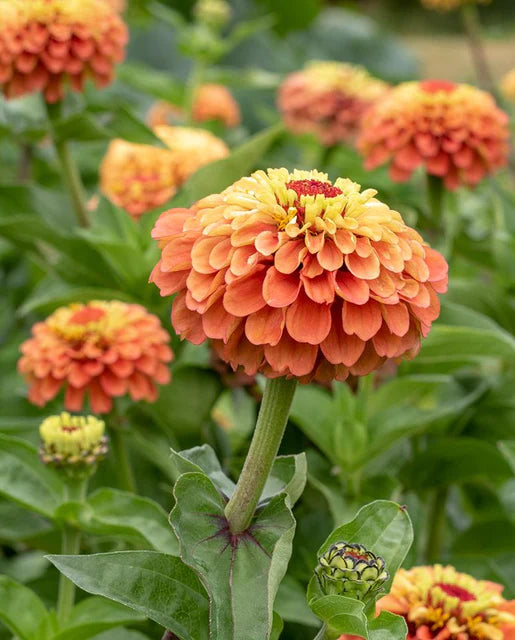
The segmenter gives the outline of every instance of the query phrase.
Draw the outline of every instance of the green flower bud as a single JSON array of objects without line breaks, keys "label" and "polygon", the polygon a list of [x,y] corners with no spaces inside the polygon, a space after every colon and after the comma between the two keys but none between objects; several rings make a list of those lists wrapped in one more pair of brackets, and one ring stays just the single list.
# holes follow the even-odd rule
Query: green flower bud
[{"label": "green flower bud", "polygon": [[384,582],[388,579],[389,575],[385,568],[384,559],[367,550],[363,545],[343,542],[337,542],[330,547],[326,553],[319,557],[319,562],[315,572],[321,588],[325,595],[342,595],[362,600],[369,596],[377,594],[381,589]]},{"label": "green flower bud", "polygon": [[224,0],[200,0],[195,4],[194,13],[197,21],[215,30],[220,30],[228,23],[231,18],[231,8],[228,2]]}]

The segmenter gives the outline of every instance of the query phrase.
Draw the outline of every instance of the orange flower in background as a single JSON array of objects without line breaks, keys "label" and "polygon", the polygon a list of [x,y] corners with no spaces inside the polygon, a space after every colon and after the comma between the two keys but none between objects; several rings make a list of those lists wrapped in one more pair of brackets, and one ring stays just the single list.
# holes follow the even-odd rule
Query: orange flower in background
[{"label": "orange flower in background", "polygon": [[[407,640],[511,640],[515,631],[514,601],[508,602],[501,595],[503,587],[493,582],[477,580],[469,575],[457,572],[452,566],[435,565],[416,567],[409,570],[400,569],[395,576],[390,594],[377,601],[377,612],[385,610],[405,617],[408,627]],[[340,640],[347,640],[355,636],[341,636]]]},{"label": "orange flower in background", "polygon": [[449,190],[461,185],[474,186],[486,175],[506,165],[508,157],[509,118],[496,104],[491,95],[472,86],[444,81],[406,82],[395,88],[386,97],[371,108],[363,119],[362,130],[357,146],[365,158],[365,168],[372,169],[390,161],[390,177],[397,182],[407,181],[416,168],[423,166],[428,174],[441,177]]},{"label": "orange flower in background", "polygon": [[170,102],[164,100],[160,100],[153,103],[148,111],[146,118],[147,125],[152,128],[161,125],[178,125],[185,119],[184,112],[180,107]]},{"label": "orange flower in background", "polygon": [[492,0],[421,0],[423,6],[428,9],[432,9],[442,11],[449,11],[457,9],[467,4],[489,4]]},{"label": "orange flower in background", "polygon": [[288,128],[295,134],[312,133],[324,144],[329,146],[341,142],[352,142],[357,134],[363,115],[371,105],[388,91],[388,84],[370,76],[363,67],[337,62],[313,62],[303,70],[293,73],[286,77],[279,90],[278,105]]},{"label": "orange flower in background", "polygon": [[502,78],[500,87],[503,95],[506,99],[512,102],[515,102],[515,68],[511,70]]},{"label": "orange flower in background", "polygon": [[115,204],[123,208],[135,218],[163,204],[171,198],[181,184],[201,166],[228,155],[229,151],[224,142],[209,132],[198,129],[163,126],[155,127],[155,134],[169,146],[165,149],[148,145],[131,143],[118,139],[111,141],[100,168],[100,183],[102,192]]},{"label": "orange flower in background", "polygon": [[114,66],[124,59],[124,49],[128,39],[127,28],[116,11],[104,0],[0,0],[0,85],[6,98],[14,98],[37,91],[43,92],[46,102],[53,103],[63,99],[66,80],[74,91],[82,91],[85,79],[91,77],[98,87],[106,86],[112,79]]},{"label": "orange flower in background", "polygon": [[112,398],[129,394],[134,401],[145,400],[152,402],[157,399],[156,384],[166,384],[171,377],[167,364],[174,356],[168,345],[169,335],[162,327],[158,318],[147,312],[142,306],[115,301],[93,301],[86,304],[73,304],[58,309],[44,321],[33,325],[32,337],[21,345],[22,356],[18,364],[18,371],[24,375],[29,385],[29,400],[39,406],[43,406],[57,395],[61,389],[65,390],[64,407],[71,411],[81,411],[87,394],[93,413],[106,413],[112,409]]},{"label": "orange flower in background", "polygon": [[388,358],[411,358],[419,351],[421,335],[426,335],[440,311],[437,293],[447,290],[447,265],[443,257],[425,243],[417,232],[406,225],[399,214],[375,198],[376,190],[360,191],[359,185],[341,177],[333,185],[326,174],[315,171],[288,171],[284,169],[271,169],[244,177],[219,194],[213,194],[195,203],[190,209],[172,209],[162,214],[152,232],[163,253],[150,278],[165,297],[177,293],[173,303],[172,324],[181,337],[198,344],[209,338],[220,357],[235,369],[241,365],[249,376],[262,371],[267,377],[294,376],[303,381],[345,379],[349,372],[362,376],[379,367]]}]

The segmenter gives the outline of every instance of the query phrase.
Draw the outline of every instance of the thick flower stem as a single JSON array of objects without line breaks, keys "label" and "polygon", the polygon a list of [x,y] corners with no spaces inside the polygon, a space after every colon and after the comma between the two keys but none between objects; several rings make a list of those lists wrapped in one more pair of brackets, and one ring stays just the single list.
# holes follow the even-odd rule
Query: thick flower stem
[{"label": "thick flower stem", "polygon": [[427,174],[427,193],[432,226],[437,230],[440,230],[442,219],[443,203],[444,187],[442,179],[440,177]]},{"label": "thick flower stem", "polygon": [[446,505],[448,494],[448,487],[440,487],[434,493],[429,513],[429,522],[428,535],[426,547],[426,557],[425,559],[428,564],[433,564],[442,560],[442,549],[445,525]]},{"label": "thick flower stem", "polygon": [[474,64],[478,81],[482,88],[496,95],[496,88],[483,46],[481,35],[481,26],[478,7],[471,3],[466,3],[461,8],[464,27]]},{"label": "thick flower stem", "polygon": [[279,448],[285,429],[296,386],[296,379],[276,378],[267,381],[265,392],[259,413],[254,434],[245,463],[233,495],[227,505],[225,513],[233,534],[238,534],[246,530],[250,524],[260,497]]},{"label": "thick flower stem", "polygon": [[80,226],[87,227],[90,225],[89,216],[85,203],[86,199],[84,189],[78,168],[71,153],[68,142],[64,140],[59,140],[55,134],[55,129],[54,124],[61,114],[60,103],[52,105],[47,105],[47,110],[51,126],[51,133],[54,143],[56,151],[61,167],[63,180],[69,192],[77,219]]},{"label": "thick flower stem", "polygon": [[137,493],[137,488],[128,450],[124,437],[123,428],[117,426],[110,429],[109,433],[111,446],[113,452],[117,475],[119,484],[122,489],[133,493]]},{"label": "thick flower stem", "polygon": [[[59,583],[57,605],[57,618],[60,625],[65,624],[73,608],[75,599],[75,585],[64,574],[60,574]],[[81,533],[75,526],[65,524],[62,532],[61,553],[64,555],[75,555],[79,553]],[[87,478],[73,479],[75,478],[67,478],[64,487],[64,502],[68,501],[83,502],[86,496],[87,490]]]}]

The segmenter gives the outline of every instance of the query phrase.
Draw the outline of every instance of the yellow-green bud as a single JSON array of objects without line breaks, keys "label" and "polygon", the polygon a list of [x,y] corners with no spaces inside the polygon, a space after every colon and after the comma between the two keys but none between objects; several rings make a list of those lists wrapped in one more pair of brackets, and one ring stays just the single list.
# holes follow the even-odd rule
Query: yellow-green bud
[{"label": "yellow-green bud", "polygon": [[46,418],[40,426],[41,445],[40,450],[40,459],[46,464],[61,467],[65,467],[69,470],[86,471],[107,454],[107,438],[104,434],[105,428],[104,422],[92,416],[73,416],[66,412]]},{"label": "yellow-green bud", "polygon": [[319,562],[315,572],[322,590],[327,595],[342,595],[363,600],[378,593],[389,576],[386,570],[384,559],[367,550],[363,545],[343,542],[337,542],[330,547],[326,553],[319,557]]},{"label": "yellow-green bud", "polygon": [[227,24],[231,18],[231,8],[228,2],[224,0],[199,0],[196,4],[194,10],[195,16],[198,22],[216,30],[222,29]]}]

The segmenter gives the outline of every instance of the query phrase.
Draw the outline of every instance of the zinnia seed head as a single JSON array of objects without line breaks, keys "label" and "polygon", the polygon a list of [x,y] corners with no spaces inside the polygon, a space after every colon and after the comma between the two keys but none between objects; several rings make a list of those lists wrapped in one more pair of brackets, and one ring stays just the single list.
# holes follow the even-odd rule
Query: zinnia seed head
[{"label": "zinnia seed head", "polygon": [[41,445],[40,450],[40,458],[46,464],[64,468],[75,474],[86,473],[91,470],[94,465],[107,454],[107,438],[104,434],[105,428],[104,422],[92,416],[73,416],[65,411],[59,415],[50,416],[44,420],[40,426]]},{"label": "zinnia seed head", "polygon": [[374,554],[361,544],[354,544],[343,542],[338,542],[330,546],[327,552],[320,557],[315,571],[321,590],[327,595],[341,595],[362,600],[375,596],[381,590],[384,583],[389,577],[383,558]]},{"label": "zinnia seed head", "polygon": [[331,145],[341,142],[352,142],[358,132],[363,115],[370,106],[388,91],[388,84],[370,76],[363,67],[337,62],[326,61],[311,63],[303,70],[288,75],[279,89],[278,105],[287,126],[295,134],[310,133],[314,135],[325,145]]},{"label": "zinnia seed head", "polygon": [[14,98],[40,90],[48,103],[59,102],[64,96],[64,86],[68,82],[73,91],[82,91],[85,79],[91,78],[99,88],[111,83],[114,66],[122,61],[128,37],[127,28],[117,12],[104,0],[0,0],[0,85],[6,98]]},{"label": "zinnia seed head", "polygon": [[96,413],[108,413],[112,407],[112,398],[129,394],[134,401],[145,400],[152,402],[157,399],[156,384],[166,384],[170,378],[170,372],[166,364],[172,360],[173,354],[168,345],[169,335],[161,326],[159,319],[138,305],[115,301],[93,301],[86,304],[73,304],[58,309],[43,322],[35,324],[32,330],[32,337],[21,345],[22,356],[18,363],[18,369],[25,377],[29,385],[29,400],[39,406],[43,406],[57,395],[61,389],[65,390],[65,407],[71,411],[80,411],[88,394],[91,409]]},{"label": "zinnia seed head", "polygon": [[152,232],[163,253],[150,278],[165,296],[177,293],[172,306],[172,324],[179,335],[197,344],[209,338],[219,356],[235,369],[240,365],[249,376],[259,371],[269,377],[298,377],[301,381],[345,379],[349,373],[362,376],[379,367],[388,358],[412,358],[419,351],[421,335],[426,335],[440,311],[437,294],[447,290],[447,265],[443,257],[424,242],[418,233],[404,223],[400,214],[378,200],[374,189],[362,191],[358,184],[339,177],[333,184],[323,172],[271,169],[244,177],[219,194],[210,195],[187,209],[172,209],[162,214]]},{"label": "zinnia seed head", "polygon": [[445,12],[457,9],[467,4],[489,4],[492,0],[421,0],[423,6],[428,9],[436,10]]},{"label": "zinnia seed head", "polygon": [[487,175],[506,165],[508,157],[508,116],[498,107],[490,94],[469,85],[436,80],[404,83],[396,87],[383,99],[375,104],[364,117],[358,147],[365,159],[365,168],[370,169],[390,162],[390,176],[394,181],[401,182],[408,180],[416,168],[423,167],[428,174],[441,177],[448,189],[455,189],[458,185],[474,186]]}]

